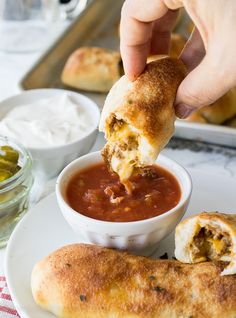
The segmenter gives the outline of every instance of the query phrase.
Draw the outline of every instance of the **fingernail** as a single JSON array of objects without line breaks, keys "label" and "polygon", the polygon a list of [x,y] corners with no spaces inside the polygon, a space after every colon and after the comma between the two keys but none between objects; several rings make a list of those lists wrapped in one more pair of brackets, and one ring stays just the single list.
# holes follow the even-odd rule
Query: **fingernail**
[{"label": "fingernail", "polygon": [[194,108],[188,105],[181,103],[175,106],[175,108],[176,116],[182,119],[187,118],[194,110]]}]

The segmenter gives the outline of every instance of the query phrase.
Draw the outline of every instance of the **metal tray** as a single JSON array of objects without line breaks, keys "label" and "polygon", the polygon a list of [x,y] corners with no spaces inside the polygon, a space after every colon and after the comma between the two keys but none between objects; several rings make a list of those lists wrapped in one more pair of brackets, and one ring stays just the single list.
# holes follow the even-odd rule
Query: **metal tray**
[{"label": "metal tray", "polygon": [[[27,73],[19,83],[21,89],[25,90],[41,88],[62,88],[74,90],[64,85],[63,84],[60,79],[61,73],[66,61],[72,52],[81,46],[96,46],[119,50],[119,25],[121,8],[124,1],[122,0],[92,0],[86,8],[66,30],[40,58]],[[102,108],[106,95],[104,94],[81,92],[91,98]]]},{"label": "metal tray", "polygon": [[[60,80],[60,76],[65,63],[71,53],[79,47],[87,45],[109,48],[119,50],[119,41],[118,30],[121,8],[124,0],[91,0],[87,7],[66,30],[27,73],[19,83],[20,87],[24,90],[40,88],[61,88],[72,89],[65,86]],[[236,147],[236,129],[217,125],[210,125],[186,122],[181,120],[176,120],[176,127],[175,136],[182,138],[201,141],[234,147]],[[106,95],[102,94],[82,92],[93,100],[102,108]],[[183,33],[186,28],[187,21],[185,17],[177,27],[178,32]]]},{"label": "metal tray", "polygon": [[200,141],[223,146],[227,146],[231,147],[236,148],[236,128],[233,128],[221,125],[214,125],[210,124],[198,123],[189,122],[182,120],[176,120],[175,125],[175,136],[181,138]]}]

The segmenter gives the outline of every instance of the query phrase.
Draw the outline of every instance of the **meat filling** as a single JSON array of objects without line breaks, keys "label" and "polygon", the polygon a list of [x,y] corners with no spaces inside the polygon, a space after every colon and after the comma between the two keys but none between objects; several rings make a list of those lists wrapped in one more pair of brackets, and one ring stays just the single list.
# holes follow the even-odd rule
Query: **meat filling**
[{"label": "meat filling", "polygon": [[128,180],[130,176],[131,176],[136,165],[139,161],[138,141],[138,137],[137,133],[132,130],[127,123],[126,124],[123,120],[119,120],[116,118],[114,116],[109,124],[110,128],[109,131],[108,142],[104,149],[102,154],[105,160],[113,171],[115,171],[119,176],[121,181],[124,185],[128,193],[131,193],[132,189],[132,186]]},{"label": "meat filling", "polygon": [[208,260],[221,260],[225,259],[225,256],[230,255],[231,251],[231,241],[230,237],[227,233],[223,232],[218,228],[214,227],[207,226],[202,228],[197,235],[193,238],[193,242],[191,246],[192,254],[194,260],[198,262]]}]

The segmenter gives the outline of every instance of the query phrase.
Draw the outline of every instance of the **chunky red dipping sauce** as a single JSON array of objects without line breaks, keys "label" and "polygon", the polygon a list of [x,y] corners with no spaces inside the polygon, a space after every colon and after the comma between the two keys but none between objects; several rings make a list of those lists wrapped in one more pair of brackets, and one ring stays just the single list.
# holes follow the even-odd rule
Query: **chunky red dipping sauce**
[{"label": "chunky red dipping sauce", "polygon": [[110,172],[104,163],[100,163],[92,166],[76,174],[70,181],[66,192],[68,202],[72,208],[82,214],[95,219],[114,222],[127,222],[147,219],[162,214],[177,205],[180,199],[181,193],[180,187],[175,177],[168,171],[158,166],[154,165],[146,168],[140,173],[130,179],[133,186],[133,191],[131,195],[127,194],[117,175]]}]

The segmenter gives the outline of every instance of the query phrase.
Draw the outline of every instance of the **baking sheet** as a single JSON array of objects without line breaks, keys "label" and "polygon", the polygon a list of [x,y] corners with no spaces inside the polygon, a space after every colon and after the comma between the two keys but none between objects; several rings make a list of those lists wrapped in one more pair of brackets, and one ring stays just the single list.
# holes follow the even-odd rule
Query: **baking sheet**
[{"label": "baking sheet", "polygon": [[206,142],[219,145],[227,146],[236,148],[236,129],[234,128],[219,125],[215,125],[199,123],[193,123],[182,120],[176,120],[175,125],[175,136],[181,138]]},{"label": "baking sheet", "polygon": [[[66,61],[72,52],[81,46],[96,46],[119,50],[119,25],[121,8],[124,1],[122,0],[93,0],[87,7],[58,39],[45,53],[27,73],[19,83],[20,87],[24,90],[42,88],[63,88],[73,90],[72,88],[66,86],[61,82],[60,77],[61,73]],[[102,108],[106,95],[97,93],[88,93],[81,91],[87,96],[91,98]]]},{"label": "baking sheet", "polygon": [[[124,0],[92,0],[87,7],[58,39],[27,73],[19,83],[20,87],[24,90],[40,88],[62,88],[74,90],[62,84],[60,77],[64,65],[70,54],[79,47],[87,45],[93,46],[104,47],[112,49],[119,50],[119,38],[118,31],[121,8]],[[211,125],[187,122],[180,120],[176,120],[176,127],[175,136],[182,138],[193,140],[197,140],[227,146],[236,147],[236,129],[228,127],[216,125]],[[103,105],[106,95],[102,94],[82,92],[96,102],[101,109]],[[188,21],[184,15],[177,26],[177,31],[185,35],[188,30]]]}]

